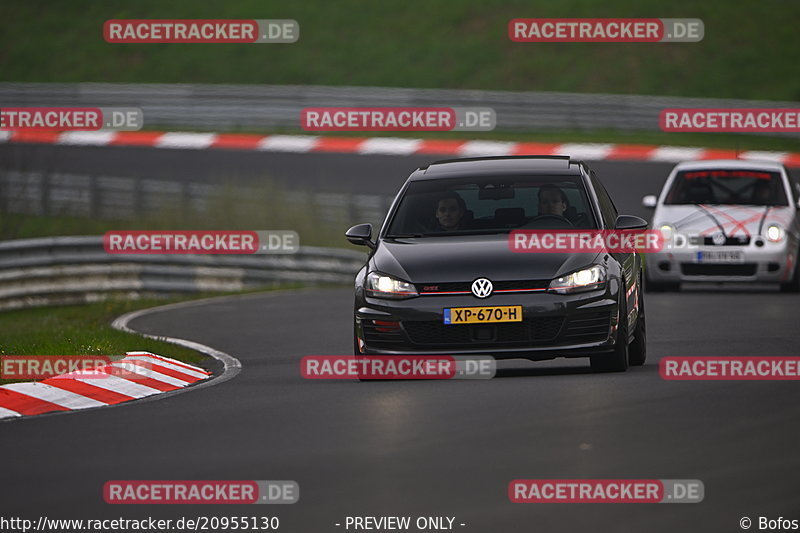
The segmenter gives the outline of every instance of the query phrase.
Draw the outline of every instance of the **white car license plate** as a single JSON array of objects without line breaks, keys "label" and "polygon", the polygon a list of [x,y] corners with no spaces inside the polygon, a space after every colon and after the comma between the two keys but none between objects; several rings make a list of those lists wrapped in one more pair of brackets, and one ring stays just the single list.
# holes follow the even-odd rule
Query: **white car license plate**
[{"label": "white car license plate", "polygon": [[698,251],[696,254],[696,263],[744,263],[744,254],[740,251],[731,251],[727,250],[725,251]]}]

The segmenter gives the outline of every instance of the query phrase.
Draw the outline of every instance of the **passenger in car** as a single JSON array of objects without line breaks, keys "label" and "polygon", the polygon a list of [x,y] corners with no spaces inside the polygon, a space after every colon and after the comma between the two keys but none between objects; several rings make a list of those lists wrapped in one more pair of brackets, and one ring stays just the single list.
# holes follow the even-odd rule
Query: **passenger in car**
[{"label": "passenger in car", "polygon": [[773,202],[773,195],[770,181],[757,180],[753,187],[751,203],[755,205],[771,205]]},{"label": "passenger in car", "polygon": [[455,231],[461,229],[462,223],[466,209],[466,205],[462,197],[456,192],[451,191],[446,193],[438,200],[435,214],[439,231]]},{"label": "passenger in car", "polygon": [[544,185],[539,190],[538,195],[539,201],[538,206],[539,212],[539,216],[546,215],[554,215],[564,217],[569,205],[569,201],[563,190],[554,185]]}]

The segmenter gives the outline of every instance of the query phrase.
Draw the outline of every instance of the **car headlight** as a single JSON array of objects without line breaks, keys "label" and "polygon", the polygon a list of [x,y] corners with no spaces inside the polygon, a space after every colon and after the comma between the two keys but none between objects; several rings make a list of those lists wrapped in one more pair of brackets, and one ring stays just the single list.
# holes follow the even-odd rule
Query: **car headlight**
[{"label": "car headlight", "polygon": [[607,273],[605,267],[598,265],[594,265],[588,268],[580,270],[552,280],[549,286],[549,291],[563,294],[594,290],[604,287],[607,277]]},{"label": "car headlight", "polygon": [[783,240],[785,236],[785,231],[781,226],[774,224],[767,227],[766,236],[767,240],[777,243]]},{"label": "car headlight", "polygon": [[419,296],[413,284],[376,272],[372,272],[367,275],[365,287],[368,296],[383,298],[399,299]]},{"label": "car headlight", "polygon": [[675,231],[674,227],[668,224],[662,224],[659,228],[663,236],[664,242],[671,242]]}]

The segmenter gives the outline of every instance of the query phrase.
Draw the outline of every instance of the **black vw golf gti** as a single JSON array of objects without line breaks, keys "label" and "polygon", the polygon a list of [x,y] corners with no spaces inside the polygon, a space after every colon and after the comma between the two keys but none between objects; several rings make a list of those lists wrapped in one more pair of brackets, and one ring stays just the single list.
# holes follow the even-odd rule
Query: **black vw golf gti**
[{"label": "black vw golf gti", "polygon": [[483,354],[500,359],[517,358],[540,360],[562,357],[589,357],[594,371],[625,371],[629,365],[643,365],[646,357],[646,331],[641,257],[637,253],[581,252],[520,253],[512,249],[509,238],[513,230],[642,230],[648,223],[641,218],[619,214],[603,185],[585,163],[562,156],[520,156],[460,159],[436,162],[413,172],[397,195],[375,240],[369,223],[355,226],[346,232],[348,241],[371,248],[366,264],[355,279],[354,338],[356,355],[448,355]]}]

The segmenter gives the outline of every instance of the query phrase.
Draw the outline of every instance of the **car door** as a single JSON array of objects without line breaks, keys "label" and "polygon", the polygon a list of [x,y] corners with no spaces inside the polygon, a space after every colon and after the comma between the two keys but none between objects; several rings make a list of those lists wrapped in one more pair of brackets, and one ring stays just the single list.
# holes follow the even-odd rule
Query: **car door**
[{"label": "car door", "polygon": [[[628,311],[628,329],[629,335],[633,330],[639,313],[638,304],[638,292],[641,288],[638,283],[641,260],[637,253],[611,253],[610,255],[621,265],[625,287],[626,307]],[[601,215],[606,229],[615,229],[616,220],[619,214],[610,196],[603,185],[592,170],[590,178],[597,197]]]}]

